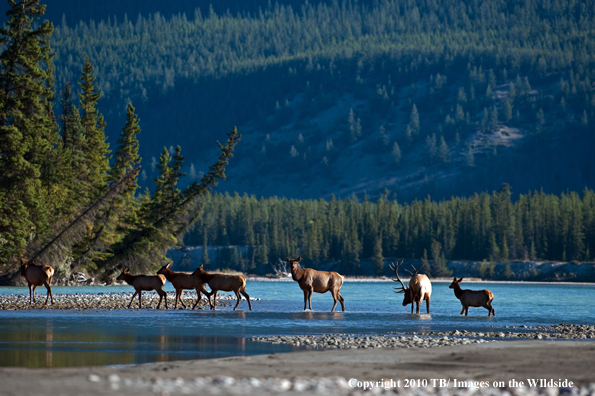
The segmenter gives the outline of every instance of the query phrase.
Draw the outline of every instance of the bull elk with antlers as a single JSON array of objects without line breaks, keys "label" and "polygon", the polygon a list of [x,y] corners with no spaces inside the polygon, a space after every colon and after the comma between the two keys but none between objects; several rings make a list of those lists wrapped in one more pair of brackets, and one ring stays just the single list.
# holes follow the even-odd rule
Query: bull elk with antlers
[{"label": "bull elk with antlers", "polygon": [[488,316],[492,315],[495,316],[495,311],[491,304],[494,297],[493,293],[487,289],[485,290],[476,291],[468,289],[462,290],[459,283],[464,279],[462,278],[458,279],[455,277],[449,287],[449,288],[454,289],[455,296],[461,301],[463,308],[460,314],[465,313],[467,317],[469,307],[483,307],[488,309]]},{"label": "bull elk with antlers", "polygon": [[37,286],[45,286],[47,290],[47,297],[44,305],[47,305],[49,297],[51,300],[51,304],[54,305],[51,287],[51,283],[54,273],[54,269],[48,265],[38,265],[33,262],[25,262],[22,258],[21,261],[20,275],[24,277],[27,281],[30,293],[30,304],[35,303],[35,290]]},{"label": "bull elk with antlers", "polygon": [[304,311],[308,304],[311,311],[311,298],[313,292],[322,293],[331,292],[334,302],[331,312],[334,312],[338,301],[341,303],[342,311],[345,311],[344,306],[344,299],[340,294],[340,289],[343,283],[343,276],[335,272],[320,271],[312,269],[300,269],[298,264],[301,260],[301,256],[296,259],[285,259],[290,265],[291,274],[294,281],[297,281],[304,294]]},{"label": "bull elk with antlers", "polygon": [[422,301],[426,300],[427,313],[430,314],[430,303],[432,288],[429,278],[424,274],[418,274],[418,272],[423,266],[423,265],[416,269],[413,265],[414,273],[410,272],[408,269],[403,269],[411,275],[408,287],[405,286],[398,274],[399,266],[403,263],[402,259],[395,267],[394,263],[391,267],[395,274],[397,279],[392,281],[401,283],[401,289],[396,288],[395,293],[404,293],[403,307],[412,303],[411,312],[413,314],[414,305],[416,305],[416,313],[419,314]]}]

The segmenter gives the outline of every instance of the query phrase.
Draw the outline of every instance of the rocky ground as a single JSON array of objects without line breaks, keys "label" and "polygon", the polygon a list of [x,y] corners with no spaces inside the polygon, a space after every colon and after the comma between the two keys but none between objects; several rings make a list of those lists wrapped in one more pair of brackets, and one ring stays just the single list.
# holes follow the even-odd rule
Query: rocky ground
[{"label": "rocky ground", "polygon": [[[44,305],[46,298],[46,294],[36,293],[36,302],[30,306],[29,302],[29,294],[22,294],[0,295],[0,310],[15,310],[48,309],[64,310],[73,309],[127,309],[134,292],[110,292],[108,293],[86,293],[64,294],[53,294],[54,302],[53,306],[48,300],[48,304]],[[156,292],[142,292],[142,309],[156,309],[159,301],[159,297]],[[227,306],[235,303],[236,299],[235,295],[220,293],[217,298],[217,306]],[[187,292],[183,296],[183,300],[186,305],[186,309],[191,309],[196,301],[196,294]],[[170,309],[174,307],[175,297],[175,292],[168,292],[168,306]],[[197,308],[203,309],[208,306],[207,298],[203,295],[200,303]],[[130,307],[138,310],[138,297],[137,296]],[[178,302],[178,310],[183,308]],[[161,309],[165,308],[162,301]],[[252,297],[251,300],[259,300]]]},{"label": "rocky ground", "polygon": [[414,333],[418,335],[437,336],[477,337],[496,338],[511,338],[516,339],[520,338],[541,339],[595,339],[595,325],[582,325],[560,324],[549,326],[537,326],[531,327],[523,325],[516,327],[511,327],[505,326],[505,328],[511,328],[516,331],[508,331],[504,332],[500,331],[492,332],[469,332],[465,330],[455,330],[451,332],[433,332],[435,331]]},{"label": "rocky ground", "polygon": [[295,346],[309,346],[315,348],[345,349],[372,348],[426,348],[472,344],[488,342],[483,339],[472,339],[465,337],[450,337],[446,336],[438,337],[398,336],[356,336],[352,334],[328,334],[330,335],[316,336],[305,335],[303,336],[286,336],[254,337],[250,339],[253,341],[289,344]]}]

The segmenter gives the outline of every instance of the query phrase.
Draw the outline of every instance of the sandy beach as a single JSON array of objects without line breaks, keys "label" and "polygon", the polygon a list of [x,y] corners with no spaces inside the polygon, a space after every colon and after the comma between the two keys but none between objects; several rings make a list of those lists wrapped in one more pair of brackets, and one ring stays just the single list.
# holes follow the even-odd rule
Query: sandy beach
[{"label": "sandy beach", "polygon": [[[473,388],[453,386],[455,381],[477,380],[477,394],[499,394],[493,386],[495,381],[505,385],[506,391],[515,394],[536,394],[546,388],[527,389],[527,380],[532,379],[550,381],[572,381],[571,393],[588,395],[595,391],[595,360],[595,343],[588,341],[505,341],[434,348],[391,348],[312,351],[215,359],[156,363],[118,367],[95,367],[48,369],[0,368],[1,395],[30,395],[42,393],[50,395],[78,395],[197,394],[201,393],[226,395],[249,394],[269,395],[276,394],[328,394],[349,395],[363,392],[364,382],[392,381],[400,386],[388,389],[379,388],[372,391],[376,394],[396,392],[402,394],[437,394],[447,389],[449,394],[461,393],[469,394]],[[406,382],[419,379],[428,381],[427,388],[406,387]],[[510,380],[523,381],[525,387],[511,386]],[[450,380],[448,387],[440,388],[440,380]],[[548,394],[559,394],[561,389],[551,389]]]}]

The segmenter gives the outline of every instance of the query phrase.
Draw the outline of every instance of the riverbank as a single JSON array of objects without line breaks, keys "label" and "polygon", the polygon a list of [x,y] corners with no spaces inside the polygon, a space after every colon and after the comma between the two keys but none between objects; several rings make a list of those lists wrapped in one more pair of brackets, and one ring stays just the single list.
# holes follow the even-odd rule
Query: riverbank
[{"label": "riverbank", "polygon": [[[576,341],[554,341],[532,340],[482,343],[432,348],[392,348],[310,351],[268,355],[242,356],[218,359],[167,362],[115,367],[94,367],[51,369],[0,368],[3,395],[34,395],[42,389],[45,394],[76,395],[131,395],[152,394],[165,395],[190,394],[247,395],[308,394],[358,395],[363,393],[364,382],[382,381],[388,389],[378,388],[373,390],[372,394],[432,395],[497,395],[530,396],[539,394],[556,395],[568,392],[573,395],[591,395],[595,392],[594,365],[595,343]],[[527,388],[527,379],[543,379],[545,387]],[[427,387],[405,387],[407,380],[411,385],[411,380],[427,380]],[[460,388],[453,381],[473,381]],[[511,380],[522,381],[525,387],[517,387]],[[440,388],[440,380],[449,381],[446,387]],[[549,387],[555,381],[559,384],[565,380],[565,385]]]},{"label": "riverbank", "polygon": [[[82,309],[127,309],[134,292],[81,293],[63,294],[53,294],[54,304],[52,305],[50,301],[45,305],[46,297],[45,288],[43,288],[44,294],[36,293],[36,303],[29,305],[29,294],[14,294],[0,295],[0,310],[20,310],[43,309],[63,310]],[[142,297],[142,309],[156,309],[159,302],[159,295],[155,292],[143,292]],[[220,293],[217,297],[217,306],[226,306],[231,305],[231,301],[237,301],[235,295]],[[188,291],[183,294],[182,299],[188,310],[196,303],[196,293]],[[175,299],[175,292],[167,292],[168,306],[170,309],[174,307]],[[197,309],[209,308],[207,298],[203,295]],[[138,309],[138,295],[132,303],[131,308]],[[182,305],[178,303],[178,309],[183,309]],[[161,307],[163,310],[165,306],[162,301]],[[250,300],[258,300],[255,297]]]}]

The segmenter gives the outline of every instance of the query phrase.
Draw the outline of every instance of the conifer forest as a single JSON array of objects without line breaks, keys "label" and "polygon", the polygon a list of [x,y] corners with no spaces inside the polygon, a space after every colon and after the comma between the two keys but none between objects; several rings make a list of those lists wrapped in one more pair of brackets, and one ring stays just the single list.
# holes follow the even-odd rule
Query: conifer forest
[{"label": "conifer forest", "polygon": [[[386,259],[407,258],[430,262],[425,272],[434,276],[450,276],[445,264],[450,260],[590,262],[595,254],[595,0],[487,0],[480,2],[457,0],[252,0],[145,2],[108,1],[81,6],[77,0],[0,0],[0,274],[13,275],[22,259],[52,265],[62,278],[77,270],[106,279],[125,266],[137,273],[153,272],[166,261],[167,251],[192,246],[225,248],[225,259],[209,267],[250,273],[256,266],[299,254],[307,267],[333,261],[346,275],[381,275]],[[372,261],[374,273],[362,273],[361,261]]]}]

